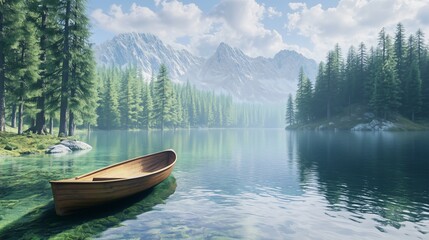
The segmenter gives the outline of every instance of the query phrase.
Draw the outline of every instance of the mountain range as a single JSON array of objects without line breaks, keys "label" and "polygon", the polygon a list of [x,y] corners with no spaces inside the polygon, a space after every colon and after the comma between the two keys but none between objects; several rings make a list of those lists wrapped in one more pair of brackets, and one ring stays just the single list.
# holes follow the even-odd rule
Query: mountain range
[{"label": "mountain range", "polygon": [[237,99],[245,101],[284,101],[289,93],[295,92],[299,70],[302,66],[307,76],[313,81],[317,71],[317,65],[315,61],[307,58],[295,51],[285,50],[280,51],[272,58],[258,57],[254,58],[246,55],[240,49],[231,47],[225,43],[220,44],[213,55],[208,58],[196,56],[183,49],[177,49],[165,44],[156,36],[144,33],[128,33],[117,35],[112,39],[99,45],[95,46],[95,55],[98,66],[136,66],[141,74],[145,79],[150,80],[152,75],[156,76],[158,70],[161,64],[165,64],[168,68],[170,77],[173,82],[180,83],[189,82],[200,88],[230,94]]}]

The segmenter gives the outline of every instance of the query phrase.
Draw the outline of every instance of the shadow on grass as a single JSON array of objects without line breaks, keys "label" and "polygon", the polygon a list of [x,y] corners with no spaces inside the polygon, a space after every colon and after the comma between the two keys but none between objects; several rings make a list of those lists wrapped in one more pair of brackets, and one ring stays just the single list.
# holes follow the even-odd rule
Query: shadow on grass
[{"label": "shadow on grass", "polygon": [[111,227],[117,226],[122,222],[126,220],[135,218],[139,215],[150,210],[155,206],[159,204],[163,204],[166,199],[175,192],[176,186],[176,180],[172,175],[157,186],[146,191],[130,197],[110,204],[104,205],[96,209],[79,214],[63,217],[58,217],[55,213],[53,200],[43,206],[37,208],[0,230],[0,239],[45,239],[49,238],[68,239],[85,239],[93,237]]}]

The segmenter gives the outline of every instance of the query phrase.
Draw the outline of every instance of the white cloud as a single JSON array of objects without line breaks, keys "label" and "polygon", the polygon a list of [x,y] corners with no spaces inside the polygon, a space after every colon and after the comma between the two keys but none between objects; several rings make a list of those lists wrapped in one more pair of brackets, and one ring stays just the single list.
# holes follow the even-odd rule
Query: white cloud
[{"label": "white cloud", "polygon": [[269,7],[265,10],[267,10],[268,15],[270,18],[277,17],[281,17],[283,14],[275,9],[276,8],[270,7]]},{"label": "white cloud", "polygon": [[428,11],[422,9],[429,9],[429,1],[413,0],[379,0],[375,1],[365,0],[340,0],[336,7],[324,9],[321,3],[311,7],[307,7],[306,3],[290,3],[289,6],[292,10],[288,15],[288,21],[285,27],[290,31],[296,31],[297,34],[309,38],[313,44],[313,53],[312,57],[319,60],[323,60],[327,51],[333,48],[335,43],[339,43],[345,53],[350,45],[357,45],[361,42],[365,42],[369,45],[375,45],[377,38],[377,34],[384,26],[387,32],[394,34],[395,27],[398,22],[402,22],[408,33],[414,33],[420,27],[424,32],[429,33],[429,28]]},{"label": "white cloud", "polygon": [[[123,11],[122,6],[113,4],[108,12],[98,9],[94,10],[90,15],[97,26],[114,33],[137,32],[143,32],[155,34],[168,44],[175,46],[182,46],[197,54],[205,56],[213,53],[221,41],[241,49],[247,54],[254,56],[271,56],[279,51],[288,47],[284,42],[280,34],[275,30],[266,28],[263,23],[264,17],[279,17],[283,14],[272,7],[268,7],[253,0],[222,0],[208,13],[204,13],[195,3],[185,4],[177,0],[154,0],[156,8],[152,9],[133,3],[129,11]],[[190,39],[189,43],[183,46],[178,43],[181,37],[186,37]]]},{"label": "white cloud", "polygon": [[296,10],[298,10],[302,8],[306,8],[306,3],[296,2],[292,2],[288,4],[288,5],[291,9],[295,11]]},{"label": "white cloud", "polygon": [[195,4],[184,4],[175,0],[167,2],[158,0],[154,2],[160,7],[159,11],[155,12],[149,8],[140,6],[134,3],[130,7],[129,12],[123,12],[122,6],[114,4],[110,7],[110,11],[106,13],[99,9],[94,10],[91,14],[92,18],[98,26],[113,33],[136,32],[143,32],[155,34],[170,44],[174,44],[176,39],[182,37],[197,34],[202,31],[207,31],[209,24],[207,24],[202,12]]}]

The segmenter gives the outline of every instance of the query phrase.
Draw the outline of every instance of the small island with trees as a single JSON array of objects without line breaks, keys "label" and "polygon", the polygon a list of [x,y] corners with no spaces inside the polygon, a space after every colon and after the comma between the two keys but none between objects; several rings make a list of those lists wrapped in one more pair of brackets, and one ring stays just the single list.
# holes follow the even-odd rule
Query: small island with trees
[{"label": "small island with trees", "polygon": [[286,124],[288,129],[314,129],[318,130],[329,129],[374,130],[428,130],[429,108],[429,56],[423,32],[419,30],[407,38],[403,26],[400,22],[396,28],[396,32],[393,38],[382,29],[379,33],[377,46],[369,48],[362,42],[358,47],[350,46],[345,59],[343,59],[342,52],[338,44],[327,54],[326,62],[320,62],[314,88],[302,69],[299,75],[296,96],[294,102],[292,95],[289,96],[286,108]]}]

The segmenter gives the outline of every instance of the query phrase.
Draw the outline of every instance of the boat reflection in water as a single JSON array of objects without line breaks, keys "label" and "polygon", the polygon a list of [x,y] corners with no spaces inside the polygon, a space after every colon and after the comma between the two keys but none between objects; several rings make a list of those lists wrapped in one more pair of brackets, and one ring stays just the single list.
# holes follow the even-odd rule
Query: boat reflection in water
[{"label": "boat reflection in water", "polygon": [[159,204],[164,204],[166,199],[170,197],[176,190],[177,185],[174,176],[170,176],[155,187],[126,198],[102,205],[102,206],[94,208],[84,214],[77,214],[64,217],[60,217],[55,214],[54,205],[52,201],[45,205],[37,208],[13,222],[9,224],[4,228],[0,230],[0,239],[47,239],[52,237],[65,238],[80,238],[84,239],[93,237],[102,232],[119,224],[124,221],[131,219],[135,219],[137,216],[149,211]]}]

